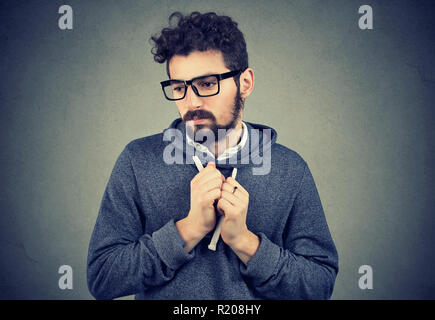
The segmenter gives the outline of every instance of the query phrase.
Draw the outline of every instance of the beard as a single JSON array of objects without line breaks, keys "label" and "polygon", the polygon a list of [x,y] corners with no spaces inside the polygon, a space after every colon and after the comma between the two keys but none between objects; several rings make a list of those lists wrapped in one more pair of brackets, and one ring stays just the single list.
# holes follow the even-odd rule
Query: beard
[{"label": "beard", "polygon": [[[218,124],[214,115],[210,112],[206,110],[201,109],[193,111],[189,111],[181,118],[186,126],[187,132],[190,138],[196,142],[203,144],[207,142],[207,136],[202,136],[196,137],[196,132],[201,129],[206,129],[210,130],[214,137],[215,142],[224,139],[226,135],[220,136],[218,134],[219,130],[223,129],[227,131],[235,128],[237,124],[239,116],[241,111],[244,107],[244,99],[241,98],[240,92],[240,88],[238,88],[234,100],[233,107],[231,111],[231,119],[226,123],[222,124]],[[211,124],[201,124],[193,125],[193,128],[185,124],[189,121],[195,118],[202,119],[210,119]]]}]

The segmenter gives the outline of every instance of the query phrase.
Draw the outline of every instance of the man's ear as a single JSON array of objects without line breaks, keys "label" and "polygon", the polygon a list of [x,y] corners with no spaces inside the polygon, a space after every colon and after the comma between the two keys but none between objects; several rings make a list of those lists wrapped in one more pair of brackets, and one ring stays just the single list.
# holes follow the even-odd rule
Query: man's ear
[{"label": "man's ear", "polygon": [[243,99],[249,96],[251,93],[254,87],[254,72],[252,68],[248,68],[243,72],[241,73],[240,78],[240,92],[241,96]]}]

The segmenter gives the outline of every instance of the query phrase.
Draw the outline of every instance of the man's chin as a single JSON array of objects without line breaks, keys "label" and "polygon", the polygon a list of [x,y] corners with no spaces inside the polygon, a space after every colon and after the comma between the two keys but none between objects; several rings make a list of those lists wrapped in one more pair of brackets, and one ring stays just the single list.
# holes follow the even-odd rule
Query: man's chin
[{"label": "man's chin", "polygon": [[205,124],[196,124],[194,125],[196,130],[196,131],[204,129],[205,130],[211,130],[210,126]]}]

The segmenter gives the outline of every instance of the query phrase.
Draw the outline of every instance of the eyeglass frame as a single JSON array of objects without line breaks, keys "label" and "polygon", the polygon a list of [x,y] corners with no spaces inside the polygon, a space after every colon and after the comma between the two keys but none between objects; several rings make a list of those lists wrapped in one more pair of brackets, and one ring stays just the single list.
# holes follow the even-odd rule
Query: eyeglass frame
[{"label": "eyeglass frame", "polygon": [[[200,97],[208,97],[216,95],[220,93],[220,81],[225,79],[239,75],[243,70],[235,70],[227,72],[220,74],[210,74],[202,76],[196,77],[190,80],[185,80],[171,79],[160,82],[165,98],[170,101],[176,101],[180,100],[185,99],[188,88],[189,84],[190,85],[195,94]],[[193,81],[213,76],[217,77],[218,83],[218,88],[217,92],[209,95],[203,95],[199,94],[198,89],[193,85]],[[177,81],[179,84],[183,83],[185,88],[183,97],[175,99],[172,99],[167,96],[165,91],[165,87],[170,86],[172,81]]]}]

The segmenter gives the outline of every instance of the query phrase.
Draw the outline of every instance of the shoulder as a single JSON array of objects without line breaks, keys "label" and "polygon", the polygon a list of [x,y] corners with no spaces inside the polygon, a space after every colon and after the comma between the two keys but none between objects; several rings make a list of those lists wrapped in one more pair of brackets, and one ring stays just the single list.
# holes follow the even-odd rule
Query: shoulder
[{"label": "shoulder", "polygon": [[152,135],[135,139],[129,142],[126,146],[126,148],[132,151],[139,149],[148,148],[146,149],[153,148],[154,148],[162,144],[163,140],[163,133],[158,133]]},{"label": "shoulder", "polygon": [[163,135],[162,133],[158,133],[152,135],[135,139],[127,143],[123,151],[130,159],[130,161],[145,160],[149,158],[154,158],[158,155],[161,154],[161,150],[164,146]]},{"label": "shoulder", "polygon": [[300,154],[294,150],[276,142],[272,147],[272,153],[271,157],[274,162],[279,164],[286,165],[292,168],[304,169],[307,164],[306,162]]}]

